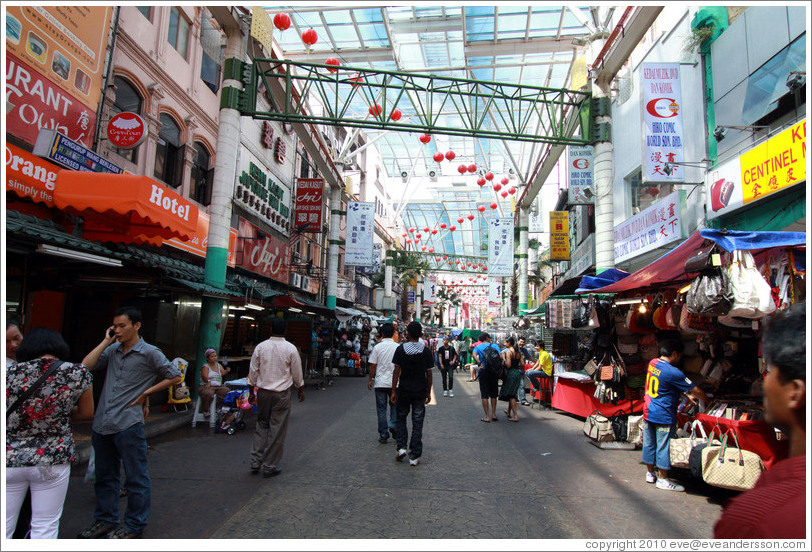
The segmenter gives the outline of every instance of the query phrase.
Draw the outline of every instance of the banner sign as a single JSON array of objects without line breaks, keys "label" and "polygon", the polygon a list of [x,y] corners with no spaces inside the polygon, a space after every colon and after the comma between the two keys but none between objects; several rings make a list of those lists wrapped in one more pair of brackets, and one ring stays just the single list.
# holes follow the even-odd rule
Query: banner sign
[{"label": "banner sign", "polygon": [[410,290],[408,291],[407,292],[407,311],[412,314],[415,310],[415,290]]},{"label": "banner sign", "polygon": [[569,211],[550,211],[550,260],[557,261],[567,261],[570,259],[569,250]]},{"label": "banner sign", "polygon": [[513,275],[514,254],[514,238],[513,234],[514,224],[513,218],[493,218],[488,221],[489,235],[489,243],[488,276],[509,276]]},{"label": "banner sign", "polygon": [[369,266],[373,265],[374,215],[374,202],[348,202],[347,207],[346,224],[345,265],[356,266]]},{"label": "banner sign", "polygon": [[656,202],[646,209],[615,227],[614,232],[614,249],[615,263],[623,262],[644,253],[673,242],[685,239],[681,215],[685,199],[685,190],[678,190]]},{"label": "banner sign", "polygon": [[61,168],[11,144],[7,143],[5,147],[6,155],[5,166],[6,190],[15,192],[18,196],[28,198],[35,202],[41,202],[49,207],[53,207],[53,196],[57,175]]},{"label": "banner sign", "polygon": [[582,275],[595,263],[595,234],[589,234],[585,240],[579,245],[575,249],[572,256],[572,260],[570,268],[566,272],[564,278],[567,279]]},{"label": "banner sign", "polygon": [[322,232],[322,220],[324,183],[323,179],[312,179],[298,178],[296,181],[295,207],[294,208],[295,215],[294,224],[296,228],[304,226],[302,232]]},{"label": "banner sign", "polygon": [[783,189],[806,180],[806,121],[805,119],[740,156],[741,172],[741,179],[743,190],[743,203],[747,204]]},{"label": "banner sign", "polygon": [[68,169],[89,172],[123,174],[125,170],[58,132],[52,129],[42,128],[33,149],[34,154],[50,160]]},{"label": "banner sign", "polygon": [[[593,146],[587,145],[585,146],[568,146],[568,176],[569,180],[568,193],[568,203],[573,204],[594,203],[593,170]],[[584,192],[588,188],[592,188],[592,193],[588,198]]]},{"label": "banner sign", "polygon": [[678,63],[642,63],[641,68],[641,87],[643,114],[643,161],[642,178],[643,182],[684,182],[684,167],[678,164],[684,161],[683,153],[680,76]]},{"label": "banner sign", "polygon": [[291,231],[291,214],[292,192],[287,186],[277,182],[266,165],[248,149],[243,146],[239,158],[239,175],[237,184],[235,188],[234,201],[242,208],[260,216],[262,220],[281,233],[286,234]]},{"label": "banner sign", "polygon": [[265,239],[243,239],[238,245],[237,266],[262,275],[287,285],[290,279],[289,272],[289,261],[290,255],[286,242],[275,238],[269,235],[243,218],[239,218],[238,236],[249,238],[255,238],[261,233],[265,235]]},{"label": "banner sign", "polygon": [[[198,218],[197,227],[194,236],[187,240],[180,240],[176,238],[168,240],[164,240],[163,243],[188,252],[200,257],[206,258],[207,244],[207,240],[209,232],[209,225],[210,219],[209,215],[202,211],[198,211]],[[235,259],[235,254],[238,235],[236,229],[231,228],[229,236],[227,264],[232,267],[236,266]]]},{"label": "banner sign", "polygon": [[436,276],[430,276],[425,279],[423,286],[423,304],[427,305],[431,305],[435,304],[437,300],[436,295],[437,281]]},{"label": "banner sign", "polygon": [[493,277],[488,279],[489,288],[488,293],[488,302],[491,307],[502,305],[502,291],[503,281],[501,277]]},{"label": "banner sign", "polygon": [[91,146],[96,122],[96,112],[84,105],[60,87],[52,83],[35,70],[8,52],[6,56],[6,132],[33,146],[36,142],[40,129],[53,129],[86,146]]}]

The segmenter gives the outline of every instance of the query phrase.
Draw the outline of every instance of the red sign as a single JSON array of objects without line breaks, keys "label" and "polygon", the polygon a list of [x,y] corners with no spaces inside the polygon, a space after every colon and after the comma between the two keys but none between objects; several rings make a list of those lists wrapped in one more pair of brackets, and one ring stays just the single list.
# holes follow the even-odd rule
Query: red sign
[{"label": "red sign", "polygon": [[145,122],[138,114],[130,112],[122,112],[111,118],[107,126],[107,135],[111,143],[115,146],[122,149],[131,149],[137,147],[147,137],[147,128]]},{"label": "red sign", "polygon": [[96,118],[96,114],[63,89],[47,79],[28,65],[7,52],[6,57],[6,132],[34,146],[41,128],[54,129],[73,140],[91,149]]},{"label": "red sign", "polygon": [[36,202],[45,203],[48,207],[53,207],[53,196],[57,175],[61,168],[11,144],[6,144],[6,189],[14,192],[21,197],[26,197]]},{"label": "red sign", "polygon": [[[244,219],[240,218],[238,230],[237,259],[237,266],[283,283],[287,285],[290,279],[289,248],[285,242],[272,237]],[[265,239],[249,239],[257,237],[259,233],[265,234]]]},{"label": "red sign", "polygon": [[[199,210],[198,215],[197,229],[194,235],[187,240],[182,240],[175,238],[168,240],[164,240],[164,244],[189,252],[200,257],[206,258],[207,252],[207,241],[209,230],[210,216]],[[227,263],[230,267],[235,267],[235,253],[237,238],[237,231],[231,227],[229,237]]]},{"label": "red sign", "polygon": [[299,178],[297,182],[295,198],[295,203],[294,228],[302,228],[301,232],[320,232],[322,227],[322,210],[324,183],[323,179],[307,179]]}]

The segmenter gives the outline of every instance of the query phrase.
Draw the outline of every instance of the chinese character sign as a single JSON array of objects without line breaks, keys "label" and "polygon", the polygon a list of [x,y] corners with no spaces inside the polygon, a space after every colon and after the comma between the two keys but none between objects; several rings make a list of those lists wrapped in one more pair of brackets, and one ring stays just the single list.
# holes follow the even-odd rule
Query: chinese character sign
[{"label": "chinese character sign", "polygon": [[619,263],[672,242],[684,239],[685,235],[682,226],[681,212],[685,199],[685,193],[682,189],[667,196],[631,218],[616,226],[614,230],[614,248],[615,262]]},{"label": "chinese character sign", "polygon": [[502,284],[503,286],[502,278],[498,277],[488,278],[489,288],[489,307],[498,306],[502,304]]},{"label": "chinese character sign", "polygon": [[570,259],[569,250],[569,211],[550,211],[550,260],[561,260],[565,261]]},{"label": "chinese character sign", "polygon": [[436,303],[436,292],[437,284],[436,277],[432,276],[425,279],[423,286],[423,303],[426,305],[431,305]]},{"label": "chinese character sign", "polygon": [[593,199],[594,195],[586,196],[584,190],[593,187],[593,147],[588,145],[586,146],[568,146],[568,176],[569,180],[568,193],[568,201],[570,204],[581,203],[593,203]]},{"label": "chinese character sign", "polygon": [[740,156],[742,189],[744,205],[750,203],[784,188],[806,181],[806,119],[777,135]]},{"label": "chinese character sign", "polygon": [[374,202],[349,202],[347,208],[346,225],[345,265],[358,266],[370,266],[374,264],[373,255],[374,221]]},{"label": "chinese character sign", "polygon": [[488,276],[511,276],[513,272],[514,243],[513,234],[514,222],[512,218],[494,218],[489,221],[489,241]]},{"label": "chinese character sign", "polygon": [[641,81],[643,116],[643,182],[684,182],[683,166],[678,164],[684,161],[683,157],[680,77],[678,63],[644,63],[641,67]]},{"label": "chinese character sign", "polygon": [[310,179],[300,178],[296,180],[295,209],[294,227],[299,228],[304,227],[302,232],[320,232],[322,225],[322,209],[324,185],[323,179]]}]

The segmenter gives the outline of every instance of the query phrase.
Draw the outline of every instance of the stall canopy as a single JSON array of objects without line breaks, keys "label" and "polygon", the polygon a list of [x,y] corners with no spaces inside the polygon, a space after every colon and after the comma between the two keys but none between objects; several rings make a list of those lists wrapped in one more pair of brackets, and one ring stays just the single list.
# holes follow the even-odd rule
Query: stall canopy
[{"label": "stall canopy", "polygon": [[173,190],[146,176],[123,174],[114,175],[81,171],[61,170],[57,176],[53,197],[54,206],[84,217],[83,237],[89,240],[128,243],[145,243],[160,245],[163,239],[189,239],[195,235],[198,219],[198,207]]},{"label": "stall canopy", "polygon": [[643,268],[611,284],[596,288],[592,287],[596,278],[602,277],[607,271],[596,277],[584,276],[577,293],[617,293],[655,286],[678,286],[694,278],[684,271],[685,261],[708,245],[710,240],[729,252],[736,250],[758,250],[779,247],[792,247],[805,246],[807,234],[794,232],[760,232],[726,231],[706,229],[698,231],[677,247]]}]

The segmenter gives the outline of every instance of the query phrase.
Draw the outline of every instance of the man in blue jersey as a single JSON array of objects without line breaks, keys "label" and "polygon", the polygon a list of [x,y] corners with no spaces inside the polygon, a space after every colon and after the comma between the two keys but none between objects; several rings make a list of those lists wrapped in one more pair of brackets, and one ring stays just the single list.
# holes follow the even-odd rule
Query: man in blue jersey
[{"label": "man in blue jersey", "polygon": [[[668,471],[671,467],[670,462],[670,438],[675,435],[677,409],[684,392],[692,401],[696,398],[707,400],[705,393],[691,382],[676,366],[681,360],[684,347],[682,341],[670,340],[660,344],[660,357],[650,361],[646,378],[644,405],[644,416],[645,424],[642,453],[644,462],[647,467],[646,482],[655,484],[658,489],[673,491],[685,491],[684,487],[668,479]],[[655,464],[658,470],[655,476]]]}]

